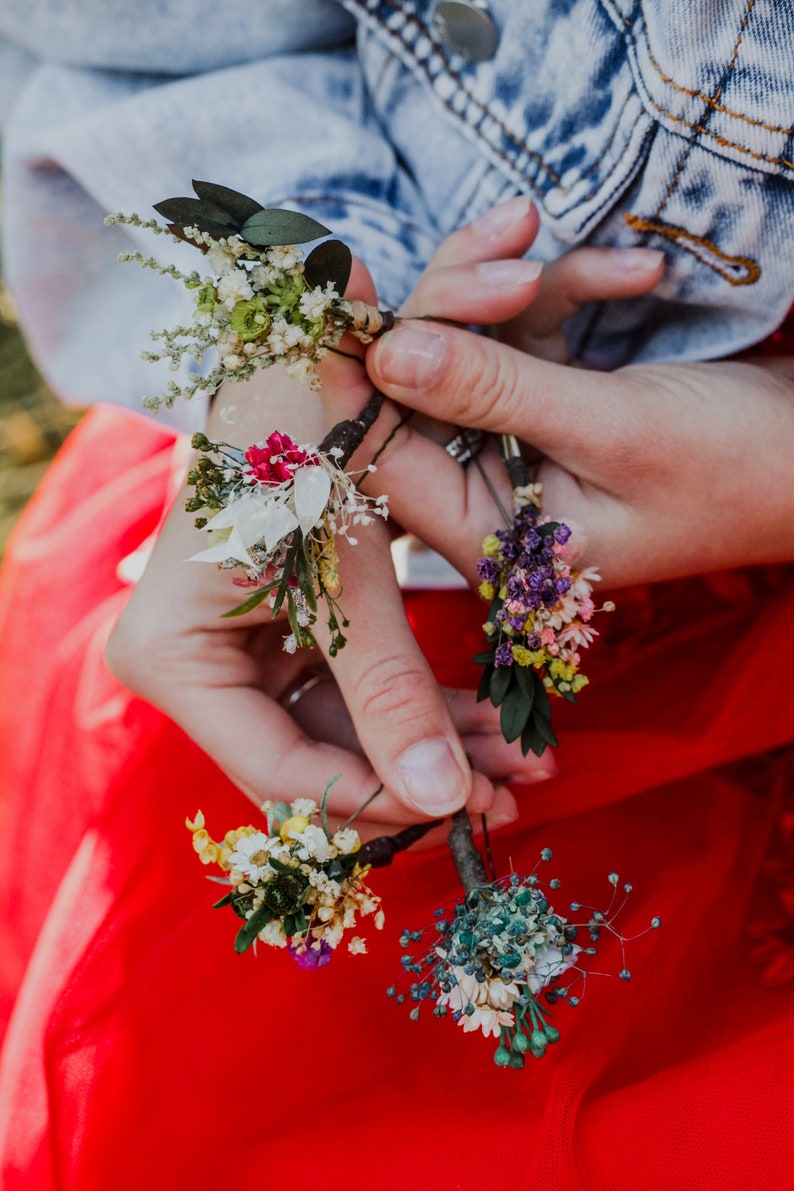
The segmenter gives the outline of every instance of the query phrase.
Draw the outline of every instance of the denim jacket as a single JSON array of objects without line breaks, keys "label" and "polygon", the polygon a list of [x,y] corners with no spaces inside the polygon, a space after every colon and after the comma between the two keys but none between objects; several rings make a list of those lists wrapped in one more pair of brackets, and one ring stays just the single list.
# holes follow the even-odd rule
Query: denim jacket
[{"label": "denim jacket", "polygon": [[221,181],[272,205],[294,205],[323,220],[369,264],[384,300],[397,306],[444,234],[519,191],[534,196],[543,227],[531,254],[548,261],[579,244],[647,245],[665,250],[666,276],[651,296],[584,309],[567,328],[572,349],[584,363],[605,369],[640,361],[686,361],[721,357],[756,342],[780,324],[794,298],[794,4],[776,0],[486,0],[498,43],[491,59],[475,64],[449,48],[432,18],[437,0],[264,0],[234,16],[211,0],[142,0],[124,23],[125,0],[0,0],[0,32],[43,60],[17,98],[6,132],[6,268],[34,346],[55,384],[68,394],[133,402],[157,383],[133,358],[148,329],[182,317],[182,294],[166,295],[164,280],[122,271],[114,259],[128,232],[103,230],[100,216],[109,209],[140,209],[165,196],[187,192],[191,176]]}]

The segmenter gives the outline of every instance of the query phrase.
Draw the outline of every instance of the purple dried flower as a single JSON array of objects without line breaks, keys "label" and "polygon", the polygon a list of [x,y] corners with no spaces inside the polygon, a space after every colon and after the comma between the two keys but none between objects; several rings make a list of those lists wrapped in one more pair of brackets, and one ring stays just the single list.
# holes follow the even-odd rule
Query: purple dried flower
[{"label": "purple dried flower", "polygon": [[300,968],[310,970],[325,966],[331,961],[332,949],[326,941],[320,940],[319,947],[302,943],[297,945],[293,943],[288,944],[288,952]]},{"label": "purple dried flower", "polygon": [[571,536],[572,532],[570,528],[563,523],[560,523],[554,531],[553,536],[556,541],[560,544],[565,544]]},{"label": "purple dried flower", "polygon": [[495,652],[494,664],[497,667],[511,666],[513,661],[512,652],[512,647],[510,642],[505,642],[498,646]]},{"label": "purple dried flower", "polygon": [[477,569],[478,577],[483,581],[493,583],[498,580],[500,572],[499,564],[491,557],[483,556],[477,561]]}]

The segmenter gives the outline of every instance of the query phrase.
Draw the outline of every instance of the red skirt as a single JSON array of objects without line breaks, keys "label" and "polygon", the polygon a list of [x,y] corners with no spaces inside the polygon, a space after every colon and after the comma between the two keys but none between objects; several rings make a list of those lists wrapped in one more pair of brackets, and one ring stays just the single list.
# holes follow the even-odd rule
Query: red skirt
[{"label": "red skirt", "polygon": [[[0,687],[0,816],[6,859],[0,879],[0,1022],[7,1026],[0,1075],[0,1182],[5,1191],[131,1191],[143,1186],[347,1188],[370,1181],[382,1190],[510,1187],[536,1191],[790,1188],[794,1183],[794,931],[794,805],[791,772],[794,583],[789,569],[743,571],[622,592],[588,663],[592,682],[574,708],[556,707],[560,772],[555,780],[519,792],[522,821],[493,839],[497,868],[532,869],[543,846],[552,847],[562,902],[605,903],[611,869],[635,886],[621,925],[630,936],[659,914],[665,925],[630,946],[631,984],[614,977],[622,965],[619,944],[605,940],[586,990],[579,1008],[555,1007],[561,1042],[521,1072],[496,1068],[491,1041],[424,1014],[416,1023],[384,993],[400,973],[399,931],[424,925],[457,894],[452,864],[443,850],[408,854],[373,879],[388,915],[366,958],[339,954],[321,971],[303,972],[278,951],[234,954],[230,916],[210,913],[213,896],[183,823],[200,805],[216,834],[251,820],[250,803],[169,720],[122,688],[103,667],[103,642],[129,591],[116,568],[156,530],[171,490],[174,437],[148,420],[117,410],[95,409],[74,433],[20,525],[9,552],[0,601],[4,667]],[[414,629],[443,682],[472,686],[482,607],[465,592],[409,597]]]}]

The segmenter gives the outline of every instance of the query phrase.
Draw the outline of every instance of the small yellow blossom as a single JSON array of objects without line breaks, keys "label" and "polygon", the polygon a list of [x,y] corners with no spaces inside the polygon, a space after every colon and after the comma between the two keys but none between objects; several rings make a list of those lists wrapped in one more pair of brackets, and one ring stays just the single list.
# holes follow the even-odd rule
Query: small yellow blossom
[{"label": "small yellow blossom", "polygon": [[339,561],[334,538],[330,537],[325,542],[317,556],[319,578],[323,588],[333,595],[339,590],[341,583],[339,571]]},{"label": "small yellow blossom", "polygon": [[572,663],[563,661],[561,658],[554,658],[549,665],[549,673],[554,678],[570,683],[576,673],[576,666]]},{"label": "small yellow blossom", "polygon": [[203,814],[199,809],[193,821],[186,817],[186,825],[193,835],[193,847],[203,864],[220,863],[221,845],[212,839],[204,827],[205,819]]},{"label": "small yellow blossom", "polygon": [[485,537],[482,544],[482,553],[486,556],[494,556],[498,554],[501,548],[501,543],[498,537],[494,534],[490,534]]},{"label": "small yellow blossom", "polygon": [[302,816],[292,816],[284,821],[279,828],[279,834],[282,841],[286,843],[292,838],[303,833],[309,825],[309,820]]},{"label": "small yellow blossom", "polygon": [[512,649],[513,660],[522,667],[535,666],[542,664],[545,656],[542,651],[532,651],[523,646],[515,644]]},{"label": "small yellow blossom", "polygon": [[589,684],[589,679],[583,674],[579,673],[573,677],[571,684],[571,688],[574,694],[581,690],[585,686]]},{"label": "small yellow blossom", "polygon": [[479,594],[486,600],[493,600],[495,593],[495,589],[493,584],[484,580],[479,586]]}]

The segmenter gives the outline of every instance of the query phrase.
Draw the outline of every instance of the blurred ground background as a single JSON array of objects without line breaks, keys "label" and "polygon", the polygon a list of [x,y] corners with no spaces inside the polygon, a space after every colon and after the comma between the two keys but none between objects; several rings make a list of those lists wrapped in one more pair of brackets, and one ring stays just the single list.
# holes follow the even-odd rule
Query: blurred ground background
[{"label": "blurred ground background", "polygon": [[4,550],[11,531],[19,515],[38,484],[60,444],[79,419],[80,413],[60,404],[44,384],[31,361],[19,332],[12,298],[6,289],[0,285],[0,556]]}]

